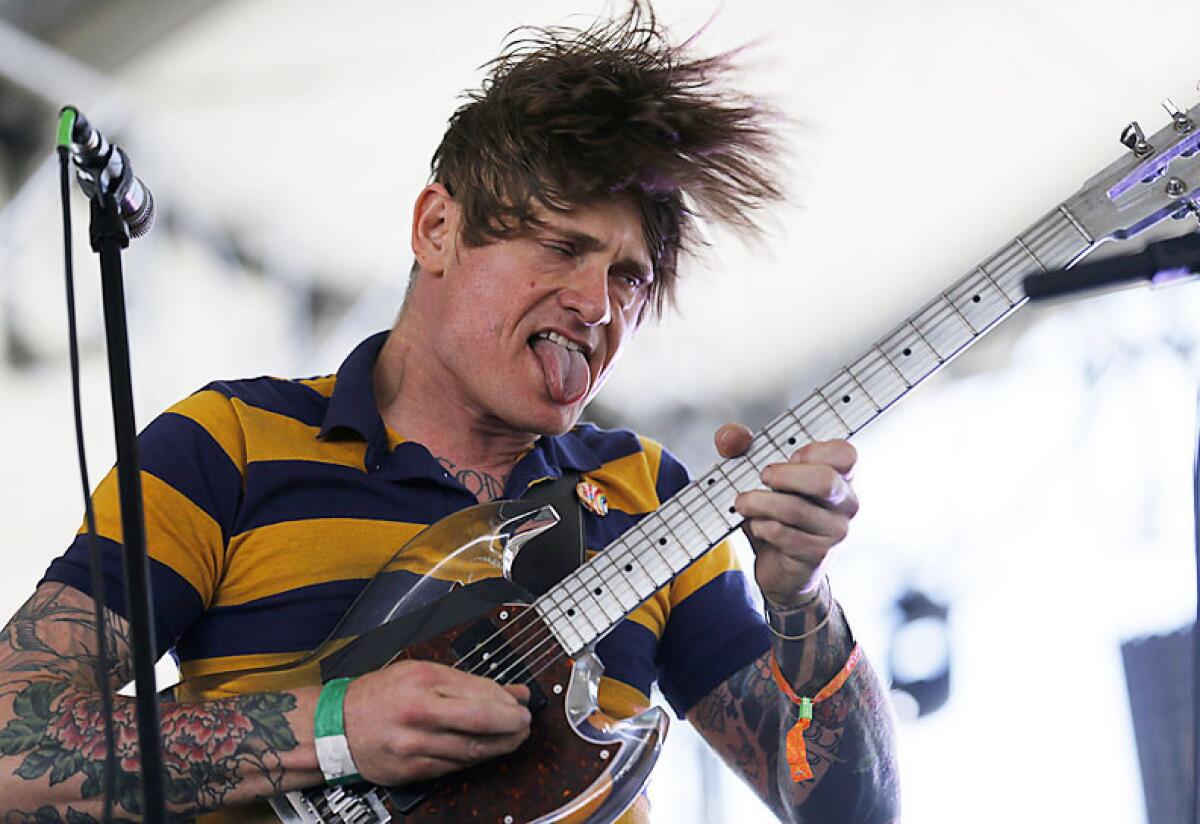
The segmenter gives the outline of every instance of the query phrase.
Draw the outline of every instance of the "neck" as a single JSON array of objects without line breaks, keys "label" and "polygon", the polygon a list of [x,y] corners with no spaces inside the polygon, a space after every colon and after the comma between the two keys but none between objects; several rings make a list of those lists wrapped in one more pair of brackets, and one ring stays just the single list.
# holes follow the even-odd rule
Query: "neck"
[{"label": "neck", "polygon": [[482,501],[498,497],[512,468],[538,437],[535,433],[516,432],[459,396],[446,391],[446,383],[430,364],[437,362],[419,352],[420,335],[409,335],[399,322],[389,336],[375,363],[373,378],[376,403],[383,421],[394,432],[408,440],[420,443]]}]

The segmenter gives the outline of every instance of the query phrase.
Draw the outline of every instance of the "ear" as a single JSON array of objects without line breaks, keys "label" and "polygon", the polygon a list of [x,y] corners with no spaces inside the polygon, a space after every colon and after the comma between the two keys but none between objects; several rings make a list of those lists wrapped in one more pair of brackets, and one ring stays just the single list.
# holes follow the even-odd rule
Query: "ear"
[{"label": "ear", "polygon": [[458,224],[458,206],[444,185],[433,183],[426,186],[419,194],[414,207],[412,225],[412,248],[416,261],[423,271],[434,276],[441,276],[454,252],[455,240]]}]

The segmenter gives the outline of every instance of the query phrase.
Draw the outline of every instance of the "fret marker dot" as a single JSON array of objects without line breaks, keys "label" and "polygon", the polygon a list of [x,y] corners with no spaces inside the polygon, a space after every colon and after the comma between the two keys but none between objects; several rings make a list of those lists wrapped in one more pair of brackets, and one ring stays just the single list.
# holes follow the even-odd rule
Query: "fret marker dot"
[{"label": "fret marker dot", "polygon": [[659,539],[659,544],[664,546],[667,544],[667,540],[664,536]]},{"label": "fret marker dot", "polygon": [[576,611],[572,608],[566,611],[567,616],[569,617],[573,617]]},{"label": "fret marker dot", "polygon": [[707,484],[711,486],[715,483],[715,479],[711,478],[707,479]]},{"label": "fret marker dot", "polygon": [[602,588],[598,587],[594,590],[594,594],[598,596],[602,594]]},{"label": "fret marker dot", "polygon": [[844,395],[841,400],[844,404],[848,404],[851,400],[851,396],[849,395]]},{"label": "fret marker dot", "polygon": [[903,355],[907,357],[912,355],[912,351],[910,348],[905,348],[902,352]]},{"label": "fret marker dot", "polygon": [[626,564],[624,568],[625,573],[626,572],[632,572],[633,567],[632,564]]},{"label": "fret marker dot", "polygon": [[981,302],[981,296],[977,294],[972,297],[972,301],[973,303],[977,303]]},{"label": "fret marker dot", "polygon": [[788,439],[788,443],[789,445],[793,445],[797,442],[795,437],[789,437]]},{"label": "fret marker dot", "polygon": [[736,507],[731,505],[728,509],[728,513],[732,514],[736,512]]}]

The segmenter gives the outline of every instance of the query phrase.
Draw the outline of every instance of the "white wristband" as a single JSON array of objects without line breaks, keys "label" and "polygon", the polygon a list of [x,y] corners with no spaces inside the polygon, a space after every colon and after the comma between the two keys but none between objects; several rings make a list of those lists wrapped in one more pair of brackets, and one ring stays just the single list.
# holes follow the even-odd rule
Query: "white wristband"
[{"label": "white wristband", "polygon": [[358,769],[353,760],[345,734],[315,738],[315,744],[318,762],[327,783],[335,783],[351,777],[355,780],[360,780]]}]

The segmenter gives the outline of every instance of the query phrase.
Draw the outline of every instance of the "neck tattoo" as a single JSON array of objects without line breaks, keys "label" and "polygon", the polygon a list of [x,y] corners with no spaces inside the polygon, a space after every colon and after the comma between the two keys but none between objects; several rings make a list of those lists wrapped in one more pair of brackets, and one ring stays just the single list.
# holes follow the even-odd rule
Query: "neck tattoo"
[{"label": "neck tattoo", "polygon": [[480,501],[484,502],[502,498],[507,477],[499,477],[483,472],[468,468],[460,468],[448,459],[441,457],[436,457],[439,464]]}]

